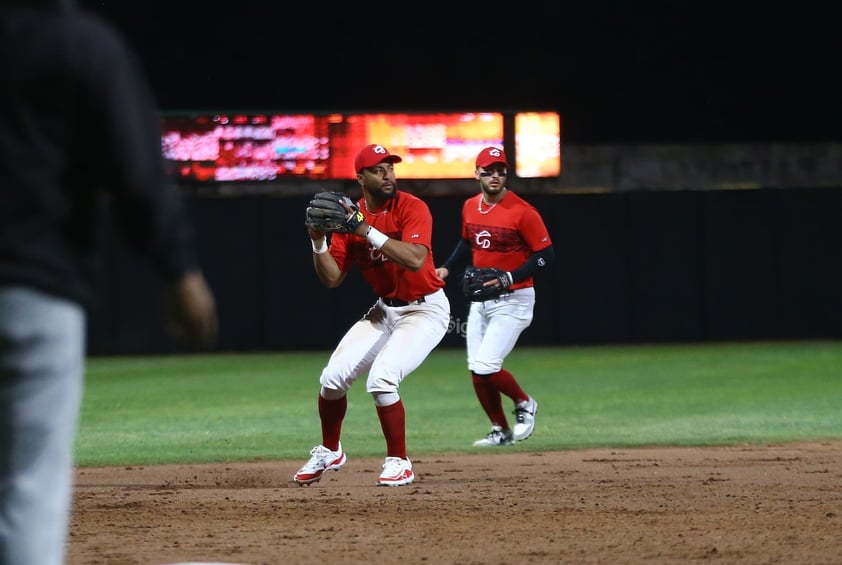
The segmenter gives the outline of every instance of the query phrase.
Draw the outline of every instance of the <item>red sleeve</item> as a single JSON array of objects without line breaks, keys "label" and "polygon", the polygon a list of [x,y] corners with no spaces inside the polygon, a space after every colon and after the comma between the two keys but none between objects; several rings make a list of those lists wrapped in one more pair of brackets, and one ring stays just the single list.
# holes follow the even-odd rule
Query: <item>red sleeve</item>
[{"label": "red sleeve", "polygon": [[425,246],[429,251],[432,247],[432,240],[433,218],[426,203],[415,197],[407,199],[406,209],[402,211],[402,229],[401,233],[402,241],[410,243],[421,244]]},{"label": "red sleeve", "polygon": [[532,252],[535,252],[545,248],[552,244],[548,230],[540,214],[531,204],[524,212],[520,219],[519,231]]}]

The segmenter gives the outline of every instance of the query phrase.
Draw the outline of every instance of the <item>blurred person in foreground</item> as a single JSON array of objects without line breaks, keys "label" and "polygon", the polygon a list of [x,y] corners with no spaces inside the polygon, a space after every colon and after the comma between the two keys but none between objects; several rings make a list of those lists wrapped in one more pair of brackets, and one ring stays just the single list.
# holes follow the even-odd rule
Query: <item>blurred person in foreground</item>
[{"label": "blurred person in foreground", "polygon": [[[496,269],[496,276],[483,284],[495,288],[490,295],[483,293],[482,298],[468,297],[471,301],[466,328],[467,365],[471,375],[476,397],[491,423],[491,431],[472,445],[480,447],[507,446],[528,439],[534,431],[538,402],[525,392],[513,374],[503,367],[504,360],[510,354],[522,332],[531,324],[535,303],[534,276],[554,262],[555,256],[550,235],[540,214],[534,207],[507,187],[509,165],[503,149],[487,146],[477,155],[474,174],[480,189],[479,193],[464,202],[462,210],[461,236],[447,260],[436,271],[441,278],[446,278],[453,269],[468,262],[474,267]],[[502,394],[513,400],[515,421],[512,428],[502,408]]]},{"label": "blurred person in foreground", "polygon": [[120,36],[105,22],[76,8],[71,1],[0,0],[0,58],[4,73],[0,86],[0,565],[64,565],[73,491],[73,451],[82,399],[86,351],[87,313],[96,303],[92,270],[98,259],[96,245],[104,205],[113,204],[120,220],[120,230],[134,250],[151,260],[165,283],[170,331],[199,349],[215,347],[217,332],[215,300],[198,265],[191,229],[177,191],[167,184],[160,142],[159,120],[149,88],[135,58]]}]

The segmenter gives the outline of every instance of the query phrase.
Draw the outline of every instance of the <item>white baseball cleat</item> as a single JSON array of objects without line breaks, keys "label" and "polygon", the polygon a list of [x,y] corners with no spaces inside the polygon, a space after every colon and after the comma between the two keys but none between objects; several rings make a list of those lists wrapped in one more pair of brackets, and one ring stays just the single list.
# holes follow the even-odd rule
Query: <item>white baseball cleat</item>
[{"label": "white baseball cleat", "polygon": [[378,479],[378,485],[383,486],[399,486],[409,484],[414,481],[414,474],[412,470],[412,465],[409,460],[398,457],[386,457],[383,466],[383,470]]},{"label": "white baseball cleat", "polygon": [[325,471],[337,471],[344,465],[347,459],[340,442],[337,451],[333,451],[322,445],[315,446],[310,452],[311,457],[309,461],[294,475],[293,480],[300,486],[307,485],[319,481]]},{"label": "white baseball cleat", "polygon": [[514,439],[516,442],[525,440],[530,437],[534,430],[535,424],[535,416],[537,412],[538,405],[534,398],[530,397],[528,401],[517,406],[514,412],[516,420],[514,427]]},{"label": "white baseball cleat", "polygon": [[512,430],[503,430],[501,426],[494,425],[489,433],[483,438],[474,442],[473,446],[481,447],[494,446],[509,446],[514,444],[513,434]]}]

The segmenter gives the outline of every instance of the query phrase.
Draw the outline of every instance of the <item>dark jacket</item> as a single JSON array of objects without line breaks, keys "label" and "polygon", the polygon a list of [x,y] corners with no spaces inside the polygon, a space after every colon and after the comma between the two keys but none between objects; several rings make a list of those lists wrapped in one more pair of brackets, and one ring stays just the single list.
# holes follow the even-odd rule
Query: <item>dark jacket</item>
[{"label": "dark jacket", "polygon": [[26,285],[88,305],[94,304],[92,273],[98,254],[96,246],[105,207],[113,205],[121,233],[132,247],[152,260],[166,279],[173,279],[196,265],[192,236],[177,188],[167,181],[161,150],[160,123],[146,79],[132,53],[121,38],[104,20],[77,9],[69,1],[21,0],[0,0],[0,285]]}]

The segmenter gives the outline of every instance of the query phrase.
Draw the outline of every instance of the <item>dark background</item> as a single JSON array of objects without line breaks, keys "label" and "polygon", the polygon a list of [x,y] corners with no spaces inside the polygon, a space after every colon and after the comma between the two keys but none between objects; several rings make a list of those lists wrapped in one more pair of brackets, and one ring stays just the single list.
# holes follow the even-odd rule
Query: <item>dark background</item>
[{"label": "dark background", "polygon": [[[528,197],[545,219],[559,260],[555,266],[536,278],[536,307],[532,325],[520,336],[519,345],[549,346],[591,344],[842,338],[842,263],[838,260],[842,231],[838,218],[842,203],[842,189],[806,188],[695,191],[644,191],[561,195],[533,194]],[[190,202],[200,235],[200,254],[207,277],[217,297],[221,322],[220,350],[235,351],[330,349],[377,298],[355,268],[339,289],[321,288],[313,271],[310,247],[299,218],[310,197],[252,197],[244,198],[198,198]],[[119,240],[108,240],[108,272],[99,291],[103,307],[92,317],[90,351],[95,354],[141,354],[173,351],[174,346],[160,334],[156,294],[149,290],[159,284],[149,269],[121,251]],[[437,257],[449,253],[458,230],[462,196],[427,198],[434,218],[433,249]],[[446,291],[451,302],[452,326],[441,344],[445,347],[464,347],[463,331],[468,311],[456,277],[449,277]]]},{"label": "dark background", "polygon": [[555,109],[562,114],[564,143],[695,142],[786,142],[839,140],[842,126],[838,104],[842,92],[838,77],[838,56],[842,48],[837,18],[829,13],[832,3],[698,2],[523,2],[498,4],[469,2],[377,3],[267,2],[246,0],[220,4],[190,1],[159,3],[94,0],[82,2],[116,24],[136,48],[163,109],[332,111],[343,110],[458,110]]},{"label": "dark background", "polygon": [[[162,110],[317,112],[342,111],[498,111],[551,109],[561,113],[563,144],[839,142],[842,126],[836,102],[842,98],[836,61],[842,46],[836,18],[810,4],[627,2],[597,2],[573,7],[559,2],[467,3],[359,4],[237,2],[221,5],[173,0],[167,4],[97,0],[88,6],[116,24],[134,45]],[[842,338],[842,265],[837,257],[842,244],[842,192],[838,188],[801,186],[784,189],[638,191],[586,194],[529,194],[551,231],[559,264],[538,282],[535,320],[518,342],[524,345],[823,338]],[[313,273],[307,237],[300,222],[307,198],[264,195],[235,198],[190,198],[203,265],[220,307],[222,351],[330,348],[375,298],[354,270],[340,290],[322,289]],[[93,354],[157,353],[175,347],[160,334],[151,270],[120,251],[120,239],[109,240],[100,292],[103,305],[92,315],[90,349]],[[436,223],[433,252],[439,257],[449,253],[459,226],[460,195],[428,198]],[[454,325],[442,345],[463,347],[460,326],[467,310],[455,280],[447,281]]]}]

